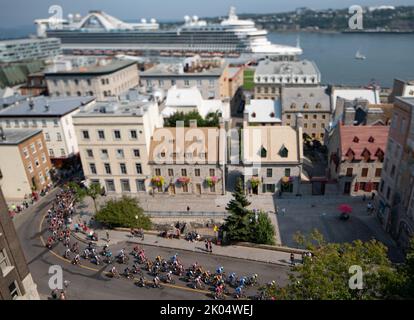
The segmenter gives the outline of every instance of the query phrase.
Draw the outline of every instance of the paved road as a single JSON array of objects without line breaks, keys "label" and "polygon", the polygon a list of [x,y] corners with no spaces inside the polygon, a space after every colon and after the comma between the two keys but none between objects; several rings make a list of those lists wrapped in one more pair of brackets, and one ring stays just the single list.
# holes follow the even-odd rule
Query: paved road
[{"label": "paved road", "polygon": [[[63,269],[64,279],[71,281],[67,293],[69,299],[120,299],[124,300],[131,299],[172,299],[176,300],[197,299],[208,299],[206,292],[191,289],[186,287],[186,283],[178,281],[175,287],[170,286],[159,289],[138,288],[133,282],[125,279],[111,279],[106,276],[106,272],[111,268],[107,266],[94,266],[83,260],[83,267],[73,266],[61,257],[64,251],[63,246],[60,245],[52,249],[57,253],[53,254],[45,248],[41,241],[41,237],[47,238],[47,231],[39,229],[43,217],[54,197],[55,193],[53,192],[38,203],[36,207],[32,207],[15,218],[15,225],[33,277],[38,286],[39,293],[44,297],[48,296],[51,291],[48,286],[49,277],[48,270],[51,265],[61,265]],[[264,282],[275,280],[282,285],[286,283],[288,268],[269,264],[247,261],[239,259],[220,257],[198,253],[159,248],[152,246],[145,246],[146,254],[153,258],[157,255],[169,257],[177,252],[186,266],[196,261],[204,267],[213,271],[219,265],[224,266],[225,270],[235,272],[239,275],[255,273],[259,274],[259,278]],[[120,243],[113,247],[111,251],[115,252],[128,244]]]}]

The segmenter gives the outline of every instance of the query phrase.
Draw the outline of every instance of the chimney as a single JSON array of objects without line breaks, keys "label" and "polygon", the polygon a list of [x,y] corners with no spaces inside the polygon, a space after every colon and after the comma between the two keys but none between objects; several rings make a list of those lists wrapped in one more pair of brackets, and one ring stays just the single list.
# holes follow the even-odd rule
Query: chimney
[{"label": "chimney", "polygon": [[192,119],[190,120],[189,121],[189,127],[192,128],[197,128],[197,121],[198,120]]},{"label": "chimney", "polygon": [[3,127],[0,126],[0,139],[1,141],[5,141],[6,139],[6,137],[4,133]]}]

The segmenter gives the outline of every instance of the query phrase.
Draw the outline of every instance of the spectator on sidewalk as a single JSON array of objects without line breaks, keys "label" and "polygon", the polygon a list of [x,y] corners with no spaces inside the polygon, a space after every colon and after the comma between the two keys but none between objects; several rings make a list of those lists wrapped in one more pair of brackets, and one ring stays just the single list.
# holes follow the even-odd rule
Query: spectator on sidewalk
[{"label": "spectator on sidewalk", "polygon": [[212,252],[212,242],[209,238],[208,243],[208,250],[211,254]]},{"label": "spectator on sidewalk", "polygon": [[108,243],[110,240],[109,236],[109,232],[107,230],[106,233],[106,239]]},{"label": "spectator on sidewalk", "polygon": [[205,241],[205,248],[208,253],[209,251],[209,243],[207,239]]}]

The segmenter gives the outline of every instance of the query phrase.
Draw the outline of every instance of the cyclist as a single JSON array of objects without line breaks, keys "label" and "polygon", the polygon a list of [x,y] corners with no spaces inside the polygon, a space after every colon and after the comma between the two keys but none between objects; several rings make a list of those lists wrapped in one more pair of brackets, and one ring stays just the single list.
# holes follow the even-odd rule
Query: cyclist
[{"label": "cyclist", "polygon": [[223,274],[224,272],[224,268],[225,267],[221,266],[217,268],[216,273],[219,274]]}]

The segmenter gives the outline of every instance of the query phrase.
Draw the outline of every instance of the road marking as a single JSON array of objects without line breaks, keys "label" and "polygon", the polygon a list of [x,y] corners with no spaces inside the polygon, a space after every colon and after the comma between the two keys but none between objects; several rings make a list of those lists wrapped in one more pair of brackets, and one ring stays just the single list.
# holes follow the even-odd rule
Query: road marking
[{"label": "road marking", "polygon": [[[211,293],[211,292],[207,290],[195,289],[176,285],[163,283],[162,286],[184,290],[188,291],[201,293],[205,294],[207,293]],[[42,226],[46,217],[46,213],[42,219],[40,223],[39,228],[40,239],[44,247],[45,245],[46,247],[46,243],[42,235],[40,234],[42,230]],[[49,248],[49,252],[61,260],[67,263],[71,264],[73,263],[69,260],[61,256]],[[98,272],[101,270],[82,265],[79,265],[81,268],[96,272]],[[139,279],[134,277],[133,281],[138,281]],[[109,272],[105,272],[106,275],[111,275],[111,273]]]}]

